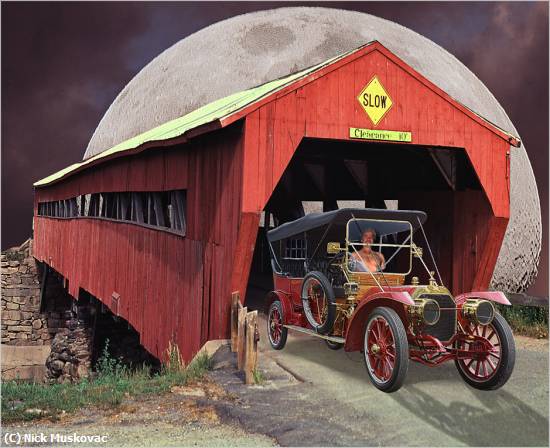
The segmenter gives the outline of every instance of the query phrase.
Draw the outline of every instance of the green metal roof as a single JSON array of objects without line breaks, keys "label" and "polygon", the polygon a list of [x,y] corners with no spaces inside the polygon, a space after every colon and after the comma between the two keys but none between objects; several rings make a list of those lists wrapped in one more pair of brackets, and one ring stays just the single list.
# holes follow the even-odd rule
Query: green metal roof
[{"label": "green metal roof", "polygon": [[364,47],[365,46],[344,53],[316,65],[295,73],[244,91],[238,92],[210,103],[184,116],[174,119],[125,141],[82,162],[73,164],[34,183],[34,187],[41,187],[55,182],[76,171],[107,157],[135,149],[146,143],[167,140],[182,136],[187,132],[198,127],[227,117],[268,95],[282,89],[291,83],[308,75]]}]

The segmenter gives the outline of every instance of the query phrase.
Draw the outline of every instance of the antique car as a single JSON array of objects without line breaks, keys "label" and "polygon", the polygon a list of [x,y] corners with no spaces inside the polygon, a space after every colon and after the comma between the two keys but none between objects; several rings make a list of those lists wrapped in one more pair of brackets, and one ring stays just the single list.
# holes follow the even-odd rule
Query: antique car
[{"label": "antique car", "polygon": [[[423,227],[427,215],[421,211],[366,209],[341,209],[322,213],[313,213],[270,230],[267,235],[274,278],[274,290],[269,293],[266,300],[268,338],[272,347],[278,351],[285,346],[288,330],[298,331],[324,339],[330,349],[362,352],[367,372],[373,384],[382,391],[393,392],[400,388],[407,374],[409,359],[431,367],[453,359],[462,378],[472,387],[488,390],[502,387],[511,375],[515,361],[515,344],[509,325],[495,309],[493,303],[511,305],[503,293],[494,291],[471,292],[453,296],[443,284]],[[423,249],[412,238],[421,235],[426,245]]]}]

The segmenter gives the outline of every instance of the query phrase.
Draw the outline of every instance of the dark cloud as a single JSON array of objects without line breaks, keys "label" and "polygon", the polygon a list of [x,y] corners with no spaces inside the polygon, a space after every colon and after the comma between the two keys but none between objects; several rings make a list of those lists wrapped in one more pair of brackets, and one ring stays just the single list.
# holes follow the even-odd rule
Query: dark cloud
[{"label": "dark cloud", "polygon": [[[32,182],[80,159],[97,124],[120,90],[139,70],[164,49],[190,34],[220,20],[242,13],[284,6],[315,5],[311,3],[243,2],[215,3],[7,3],[1,4],[2,16],[2,249],[18,244],[30,235],[32,212]],[[515,124],[526,145],[535,173],[540,193],[545,237],[539,278],[529,292],[548,296],[548,53],[548,3],[506,3],[371,2],[333,2],[318,5],[366,12],[397,22],[426,36],[451,52],[470,68],[493,92]]]}]

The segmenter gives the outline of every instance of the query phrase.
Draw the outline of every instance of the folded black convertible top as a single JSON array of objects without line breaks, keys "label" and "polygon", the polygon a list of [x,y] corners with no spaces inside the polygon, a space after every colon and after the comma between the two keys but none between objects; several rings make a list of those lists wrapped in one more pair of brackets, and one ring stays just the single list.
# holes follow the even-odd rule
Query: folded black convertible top
[{"label": "folded black convertible top", "polygon": [[[380,209],[358,208],[345,208],[327,212],[312,213],[291,222],[286,223],[268,232],[267,235],[270,242],[277,241],[320,227],[327,224],[338,224],[345,225],[349,220],[354,218],[396,221],[409,221],[414,231],[419,227],[419,222],[424,223],[427,217],[426,213],[421,211],[407,210],[394,210]],[[388,222],[388,231],[382,233],[392,233],[392,225]],[[380,224],[376,227],[380,229]]]}]

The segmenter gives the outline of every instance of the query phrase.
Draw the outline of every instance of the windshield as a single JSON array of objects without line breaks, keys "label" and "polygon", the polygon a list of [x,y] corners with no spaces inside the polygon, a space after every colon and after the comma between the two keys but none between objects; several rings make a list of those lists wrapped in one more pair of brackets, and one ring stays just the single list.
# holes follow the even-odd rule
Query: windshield
[{"label": "windshield", "polygon": [[412,236],[413,230],[411,224],[407,221],[392,221],[365,219],[352,219],[347,222],[346,241],[346,261],[348,268],[351,272],[379,272],[401,274],[410,274],[412,267]]}]

